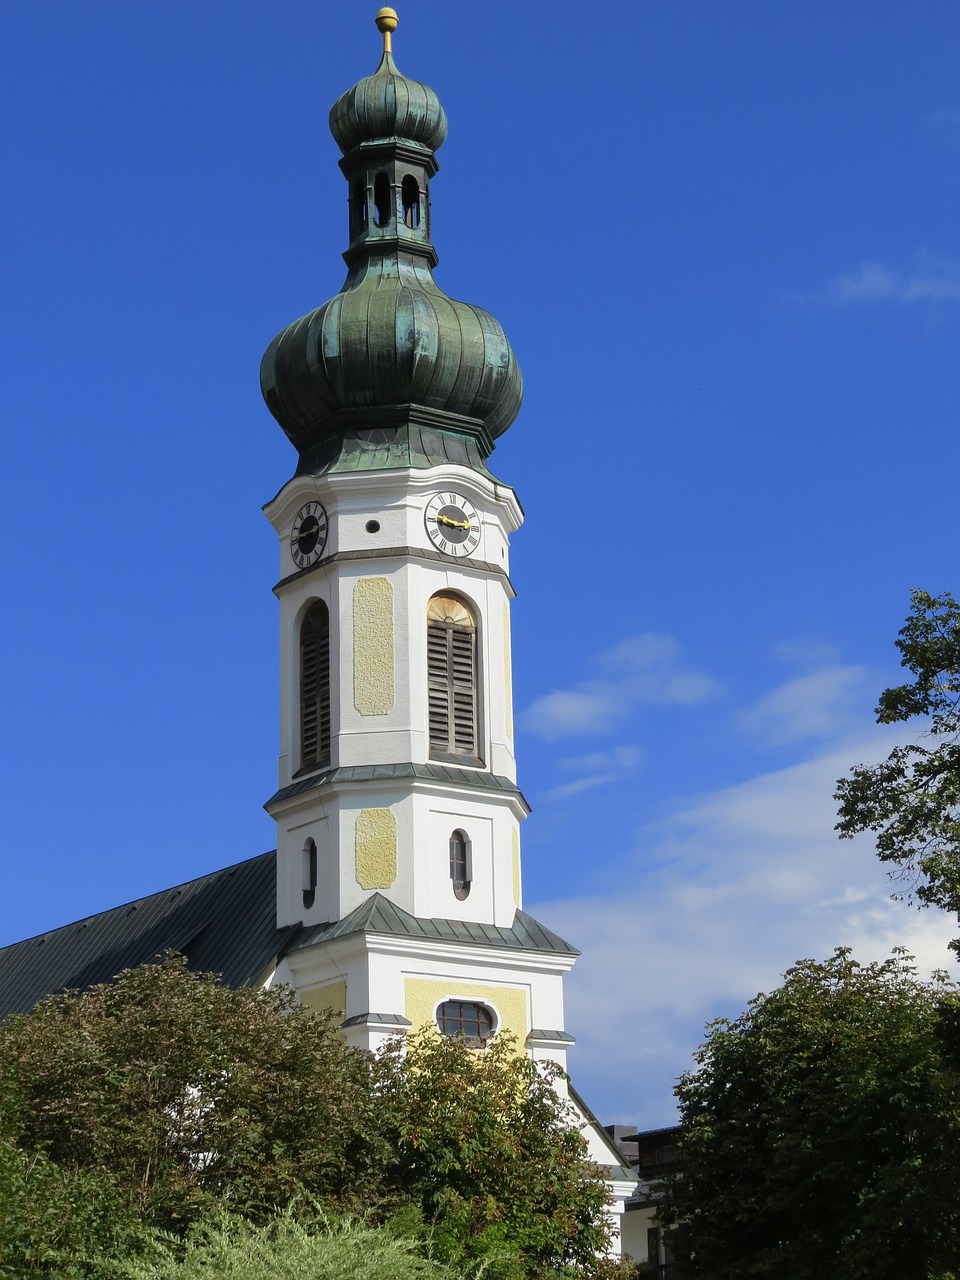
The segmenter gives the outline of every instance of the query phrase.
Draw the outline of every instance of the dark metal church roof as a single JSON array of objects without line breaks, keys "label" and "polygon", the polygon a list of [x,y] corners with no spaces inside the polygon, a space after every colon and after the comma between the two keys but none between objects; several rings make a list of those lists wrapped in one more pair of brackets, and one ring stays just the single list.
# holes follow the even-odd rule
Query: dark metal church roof
[{"label": "dark metal church roof", "polygon": [[237,988],[260,981],[294,931],[276,929],[275,853],[271,852],[180,885],[0,949],[0,1017],[29,1010],[43,996],[72,988],[83,988],[112,979],[121,971],[150,961],[170,949],[185,954],[192,969],[219,973],[230,987]]},{"label": "dark metal church roof", "polygon": [[382,933],[424,939],[574,955],[575,949],[519,909],[510,928],[467,922],[413,917],[377,892],[340,921],[303,928],[299,925],[277,929],[275,853],[270,852],[205,876],[0,949],[0,1017],[29,1010],[44,996],[70,989],[81,989],[110,980],[123,970],[152,961],[168,950],[184,954],[193,970],[218,973],[231,988],[258,984],[285,952],[359,932]]}]

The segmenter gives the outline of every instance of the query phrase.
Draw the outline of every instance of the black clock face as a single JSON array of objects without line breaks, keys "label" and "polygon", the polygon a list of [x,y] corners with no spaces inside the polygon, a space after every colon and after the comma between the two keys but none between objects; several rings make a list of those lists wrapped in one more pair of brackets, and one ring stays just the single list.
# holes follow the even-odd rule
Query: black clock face
[{"label": "black clock face", "polygon": [[431,498],[425,510],[425,521],[427,533],[431,541],[440,551],[455,557],[471,556],[479,545],[481,534],[480,520],[477,511],[465,498],[454,492],[442,492]]},{"label": "black clock face", "polygon": [[315,502],[309,502],[298,513],[292,528],[290,542],[292,557],[298,568],[304,568],[315,562],[323,552],[327,535],[327,515],[322,505]]}]

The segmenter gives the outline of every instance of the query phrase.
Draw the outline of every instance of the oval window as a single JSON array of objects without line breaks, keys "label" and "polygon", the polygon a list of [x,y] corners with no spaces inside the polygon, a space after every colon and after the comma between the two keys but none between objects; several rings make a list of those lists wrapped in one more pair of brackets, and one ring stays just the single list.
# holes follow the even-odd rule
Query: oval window
[{"label": "oval window", "polygon": [[450,876],[456,898],[460,900],[466,899],[469,894],[472,880],[469,849],[466,837],[462,831],[457,830],[452,833],[449,843],[449,864]]}]

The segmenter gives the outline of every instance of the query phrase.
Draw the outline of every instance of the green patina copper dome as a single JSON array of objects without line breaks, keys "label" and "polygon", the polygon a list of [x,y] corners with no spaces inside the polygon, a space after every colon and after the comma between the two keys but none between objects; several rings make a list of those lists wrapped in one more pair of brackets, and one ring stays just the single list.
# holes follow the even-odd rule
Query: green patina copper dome
[{"label": "green patina copper dome", "polygon": [[446,118],[434,91],[398,73],[385,35],[385,53],[377,72],[340,97],[330,113],[331,130],[345,156],[340,165],[350,185],[350,247],[344,255],[350,271],[337,296],[283,330],[264,353],[260,383],[267,405],[300,454],[300,470],[309,472],[391,466],[428,466],[449,460],[483,470],[494,441],[514,422],[522,400],[522,375],[503,328],[486,310],[448,297],[437,284],[431,271],[437,260],[430,236],[429,182],[438,170],[434,152],[446,135]]},{"label": "green patina copper dome", "polygon": [[492,439],[502,434],[515,419],[522,399],[522,378],[514,355],[501,325],[484,309],[451,299],[438,288],[428,268],[406,270],[390,257],[378,257],[364,264],[337,296],[280,332],[263,358],[262,381],[268,405],[298,449],[317,435],[337,430],[337,411],[413,404],[481,423]]},{"label": "green patina copper dome", "polygon": [[342,152],[347,154],[362,142],[394,137],[419,144],[435,152],[447,137],[447,118],[434,90],[425,84],[405,78],[397,68],[390,53],[385,51],[380,64],[373,76],[364,78],[339,98],[331,109],[329,119],[330,130]]}]

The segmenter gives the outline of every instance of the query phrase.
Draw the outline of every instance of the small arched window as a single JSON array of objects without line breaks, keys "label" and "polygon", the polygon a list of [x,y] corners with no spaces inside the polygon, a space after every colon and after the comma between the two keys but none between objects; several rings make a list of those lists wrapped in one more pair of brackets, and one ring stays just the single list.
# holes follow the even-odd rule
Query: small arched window
[{"label": "small arched window", "polygon": [[304,769],[328,764],[330,757],[331,725],[330,658],[329,613],[325,602],[317,601],[312,606],[303,620],[300,637],[300,767]]},{"label": "small arched window", "polygon": [[388,226],[391,220],[391,189],[389,179],[385,172],[376,173],[374,184],[375,223],[378,228]]},{"label": "small arched window", "polygon": [[428,607],[427,632],[429,743],[431,757],[463,763],[480,764],[477,629],[473,614],[463,601],[455,597],[439,595],[431,599]]},{"label": "small arched window", "polygon": [[443,1035],[451,1037],[462,1036],[475,1043],[482,1043],[492,1038],[494,1031],[494,1020],[492,1011],[486,1006],[477,1002],[454,1000],[447,1000],[438,1007],[436,1016],[438,1028]]},{"label": "small arched window", "polygon": [[401,190],[404,224],[411,229],[416,229],[420,222],[420,193],[418,183],[412,175],[408,175],[403,178]]},{"label": "small arched window", "polygon": [[311,838],[306,841],[303,852],[303,889],[302,896],[304,908],[309,909],[314,905],[318,876],[318,864],[317,847],[315,841]]},{"label": "small arched window", "polygon": [[463,831],[456,830],[450,835],[449,846],[449,864],[450,876],[456,898],[460,900],[466,899],[470,891],[472,876],[470,864],[470,851],[467,839]]}]

